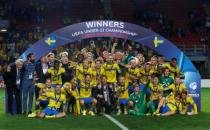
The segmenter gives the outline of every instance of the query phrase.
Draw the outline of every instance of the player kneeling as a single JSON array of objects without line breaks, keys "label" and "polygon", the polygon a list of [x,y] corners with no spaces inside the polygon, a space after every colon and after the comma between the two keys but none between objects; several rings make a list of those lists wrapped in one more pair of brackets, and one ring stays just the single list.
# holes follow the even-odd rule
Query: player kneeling
[{"label": "player kneeling", "polygon": [[80,104],[82,112],[83,115],[87,115],[88,114],[93,116],[94,115],[95,115],[93,111],[93,109],[96,105],[97,104],[97,100],[93,98],[92,97],[92,91],[93,85],[91,83],[91,76],[90,74],[86,74],[85,77],[84,81],[85,80],[86,81],[81,82],[80,87]]},{"label": "player kneeling", "polygon": [[[197,110],[197,106],[192,98],[192,97],[189,96],[187,91],[184,90],[181,94],[181,107],[180,114],[194,115],[198,114]],[[191,110],[191,111],[188,110],[192,109]]]},{"label": "player kneeling", "polygon": [[154,115],[159,116],[168,116],[175,115],[177,110],[177,108],[175,98],[173,93],[169,94],[167,97],[163,97],[163,94],[161,93],[159,93],[159,101],[158,108],[156,110],[156,114]]},{"label": "player kneeling", "polygon": [[35,117],[39,114],[40,114],[41,111],[45,108],[46,108],[49,102],[48,97],[47,98],[46,93],[53,92],[54,92],[54,89],[51,87],[52,83],[50,79],[46,79],[45,84],[41,83],[36,84],[36,87],[40,88],[38,100],[36,102],[36,110],[32,113],[27,116],[30,117]]},{"label": "player kneeling", "polygon": [[134,91],[130,96],[128,104],[129,108],[130,108],[129,113],[130,115],[134,115],[141,116],[145,115],[147,110],[147,107],[145,99],[146,97],[146,91],[148,87],[148,85],[145,86],[142,91],[139,91],[139,86],[140,85],[136,84],[134,86]]},{"label": "player kneeling", "polygon": [[155,110],[157,109],[159,102],[159,96],[158,98],[159,93],[162,94],[163,92],[163,88],[162,84],[159,83],[159,80],[157,76],[156,76],[151,80],[153,81],[149,83],[148,87],[149,87],[151,92],[150,96],[150,100],[148,104],[149,104],[149,108],[150,112],[149,110],[150,113],[147,113],[148,116],[152,114],[153,115],[155,114]]},{"label": "player kneeling", "polygon": [[116,95],[118,99],[117,105],[117,109],[118,109],[117,115],[119,115],[123,112],[125,114],[127,114],[127,105],[129,100],[129,96],[128,87],[128,85],[129,87],[128,82],[125,81],[125,77],[121,76],[120,76],[118,80],[118,83],[116,87]]},{"label": "player kneeling", "polygon": [[61,85],[56,85],[55,91],[53,92],[46,93],[46,95],[49,99],[49,103],[48,105],[39,115],[40,118],[61,118],[66,116],[66,97],[65,95],[61,93]]},{"label": "player kneeling", "polygon": [[72,82],[66,82],[63,86],[62,91],[61,89],[62,93],[63,93],[67,96],[67,100],[69,100],[69,101],[68,104],[69,102],[68,107],[70,107],[71,105],[72,109],[72,114],[74,115],[78,115],[80,114],[80,110],[79,95],[79,91],[77,87],[77,82],[76,78],[74,78],[70,81]]}]

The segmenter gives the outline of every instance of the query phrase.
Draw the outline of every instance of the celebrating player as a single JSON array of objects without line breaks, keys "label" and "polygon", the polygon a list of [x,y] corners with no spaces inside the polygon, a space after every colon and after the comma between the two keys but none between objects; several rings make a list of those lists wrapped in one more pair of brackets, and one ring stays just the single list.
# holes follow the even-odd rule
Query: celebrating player
[{"label": "celebrating player", "polygon": [[66,97],[65,95],[61,93],[61,85],[57,84],[54,92],[47,92],[46,95],[49,99],[49,103],[47,107],[40,113],[39,117],[42,118],[61,118],[66,116]]},{"label": "celebrating player", "polygon": [[88,114],[93,116],[94,115],[95,115],[93,111],[93,107],[95,107],[97,102],[97,100],[95,100],[92,96],[92,88],[94,87],[91,83],[91,76],[90,74],[86,74],[85,77],[84,81],[80,83],[80,104],[82,112],[82,115],[86,115]]}]

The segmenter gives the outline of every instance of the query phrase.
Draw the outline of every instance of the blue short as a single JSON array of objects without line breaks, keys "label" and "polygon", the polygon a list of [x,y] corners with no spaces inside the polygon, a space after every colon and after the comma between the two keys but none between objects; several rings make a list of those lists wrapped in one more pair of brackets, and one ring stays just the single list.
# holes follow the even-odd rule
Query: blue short
[{"label": "blue short", "polygon": [[158,100],[153,100],[155,101],[152,101],[154,107],[155,105],[155,109],[156,107],[157,109],[159,102]]},{"label": "blue short", "polygon": [[[134,91],[134,86],[132,85],[130,86],[129,87],[129,93],[133,93]],[[145,86],[144,84],[140,84],[139,86],[139,90],[141,90],[142,91]],[[150,93],[151,92],[149,88],[147,88],[146,93]]]},{"label": "blue short", "polygon": [[93,98],[91,97],[89,98],[80,98],[80,100],[84,100],[84,103],[89,104],[91,104],[93,100]]},{"label": "blue short", "polygon": [[43,112],[44,113],[46,114],[44,115],[49,115],[49,116],[53,115],[57,115],[59,112],[58,113],[57,109],[52,108],[48,107],[44,109]]},{"label": "blue short", "polygon": [[167,106],[169,105],[163,105],[160,109],[160,111],[163,115],[163,113],[167,113],[167,112],[171,111],[169,107]]},{"label": "blue short", "polygon": [[49,100],[39,100],[39,104],[40,106],[45,108],[45,106],[46,108],[49,103]]},{"label": "blue short", "polygon": [[[144,89],[145,85],[144,84],[140,84],[139,86],[139,90],[143,91],[142,90]],[[151,91],[149,87],[146,89],[146,94],[151,94]]]},{"label": "blue short", "polygon": [[122,105],[127,105],[129,100],[127,99],[119,99],[119,104]]}]

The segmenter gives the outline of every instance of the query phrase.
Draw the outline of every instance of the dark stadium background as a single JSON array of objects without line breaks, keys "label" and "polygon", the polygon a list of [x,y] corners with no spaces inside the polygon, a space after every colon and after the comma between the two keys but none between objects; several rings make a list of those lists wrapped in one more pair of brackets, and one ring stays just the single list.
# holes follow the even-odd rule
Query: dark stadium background
[{"label": "dark stadium background", "polygon": [[[155,31],[173,42],[188,55],[202,75],[202,78],[209,78],[210,76],[209,49],[210,21],[209,1],[207,0],[26,0],[1,0],[0,9],[0,65],[3,66],[9,62],[13,61],[16,55],[20,54],[33,43],[47,34],[57,29],[71,24],[89,20],[109,19],[116,20],[138,24]],[[15,45],[15,50],[11,49]],[[11,55],[15,52],[15,56]]]}]

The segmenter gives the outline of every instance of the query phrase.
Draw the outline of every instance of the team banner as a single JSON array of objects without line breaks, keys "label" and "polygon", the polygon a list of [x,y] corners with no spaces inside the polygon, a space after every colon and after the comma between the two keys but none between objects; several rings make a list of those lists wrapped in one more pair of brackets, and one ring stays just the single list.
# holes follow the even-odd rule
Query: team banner
[{"label": "team banner", "polygon": [[113,37],[132,40],[136,41],[138,43],[148,47],[154,50],[165,57],[165,58],[169,60],[174,57],[176,57],[181,71],[184,73],[185,77],[184,83],[185,82],[190,95],[193,97],[198,107],[198,110],[200,110],[200,89],[201,85],[200,80],[200,75],[197,70],[187,56],[171,42],[166,39],[158,34],[152,31],[141,26],[125,22],[104,20],[97,21],[90,21],[74,24],[57,30],[50,34],[46,36],[42,39],[33,44],[33,46],[24,52],[21,56],[21,58],[26,59],[27,54],[31,53],[31,52],[35,54],[36,60],[40,59],[40,58],[56,48],[70,43],[75,41],[89,38],[100,37]]}]

